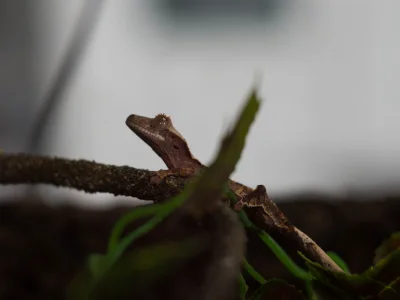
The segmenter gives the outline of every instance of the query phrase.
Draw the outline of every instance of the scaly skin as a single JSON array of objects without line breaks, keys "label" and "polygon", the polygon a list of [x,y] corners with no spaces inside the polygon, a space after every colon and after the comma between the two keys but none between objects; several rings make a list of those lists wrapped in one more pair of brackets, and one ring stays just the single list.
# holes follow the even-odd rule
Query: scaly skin
[{"label": "scaly skin", "polygon": [[[343,272],[315,242],[302,232],[292,225],[275,204],[268,196],[265,187],[260,185],[254,190],[237,182],[230,180],[229,185],[230,189],[237,195],[240,200],[234,207],[235,210],[244,209],[246,213],[255,224],[269,233],[273,233],[286,236],[290,240],[294,242],[296,247],[303,253],[311,259],[334,271]],[[193,156],[185,139],[174,127],[170,118],[164,114],[159,114],[152,118],[132,114],[126,120],[126,125],[151,148],[164,162],[170,171],[159,171],[160,178],[173,174],[195,174],[199,170],[205,167],[200,161]]]},{"label": "scaly skin", "polygon": [[[174,127],[170,118],[163,114],[159,114],[154,118],[145,117],[132,114],[127,118],[126,123],[129,128],[148,145],[152,148],[155,153],[161,158],[170,170],[181,169],[193,169],[194,172],[205,167],[200,161],[193,156],[185,139]],[[230,187],[241,199],[253,191],[253,189],[231,180],[229,181]]]}]

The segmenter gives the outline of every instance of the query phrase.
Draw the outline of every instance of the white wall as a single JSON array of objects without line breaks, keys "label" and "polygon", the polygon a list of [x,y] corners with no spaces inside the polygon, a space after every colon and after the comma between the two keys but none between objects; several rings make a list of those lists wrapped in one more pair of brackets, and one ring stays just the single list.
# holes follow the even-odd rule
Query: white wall
[{"label": "white wall", "polygon": [[[162,161],[142,142],[125,127],[125,118],[131,113],[152,116],[162,111],[172,117],[176,128],[187,138],[196,157],[206,163],[212,159],[222,134],[238,110],[258,71],[264,72],[261,93],[265,102],[248,139],[248,144],[233,178],[248,185],[265,184],[271,196],[303,190],[313,190],[337,193],[360,188],[377,188],[386,184],[395,184],[400,174],[400,139],[396,133],[400,124],[400,89],[398,85],[400,74],[400,34],[400,2],[355,0],[337,1],[289,1],[276,21],[262,25],[240,24],[218,28],[215,22],[197,23],[194,28],[174,27],[153,10],[148,0],[106,1],[96,30],[76,76],[71,83],[64,100],[52,119],[48,134],[51,138],[47,154],[77,158],[93,159],[100,162],[151,169],[165,168]],[[44,79],[39,84],[44,91],[65,45],[83,1],[40,1],[37,30],[46,51],[38,51]],[[104,203],[109,196],[103,195],[95,198],[86,196],[88,203]]]}]

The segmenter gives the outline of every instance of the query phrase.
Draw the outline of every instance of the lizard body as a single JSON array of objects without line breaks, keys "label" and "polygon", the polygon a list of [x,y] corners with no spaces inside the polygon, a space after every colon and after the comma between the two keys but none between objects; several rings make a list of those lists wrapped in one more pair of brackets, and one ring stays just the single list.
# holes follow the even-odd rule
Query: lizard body
[{"label": "lizard body", "polygon": [[[233,208],[238,211],[243,208],[246,213],[255,224],[267,232],[285,236],[290,240],[307,256],[311,259],[334,271],[343,272],[318,245],[309,237],[294,226],[288,220],[272,200],[268,196],[265,187],[259,184],[255,190],[232,180],[228,180],[229,187],[240,199]],[[194,174],[199,170],[205,167],[198,159],[193,156],[185,139],[174,127],[170,118],[164,114],[159,114],[152,118],[132,114],[126,120],[126,125],[154,151],[164,162],[168,166],[169,171],[160,170],[158,175],[162,178],[171,174],[186,175]]]},{"label": "lizard body", "polygon": [[[126,123],[129,128],[148,145],[152,148],[155,153],[161,158],[170,170],[185,169],[191,169],[195,173],[196,171],[205,167],[198,159],[194,157],[189,148],[188,144],[184,138],[174,127],[170,118],[164,114],[159,114],[152,118],[132,114],[127,118]],[[241,198],[253,191],[252,189],[232,180],[229,180],[230,188]]]}]

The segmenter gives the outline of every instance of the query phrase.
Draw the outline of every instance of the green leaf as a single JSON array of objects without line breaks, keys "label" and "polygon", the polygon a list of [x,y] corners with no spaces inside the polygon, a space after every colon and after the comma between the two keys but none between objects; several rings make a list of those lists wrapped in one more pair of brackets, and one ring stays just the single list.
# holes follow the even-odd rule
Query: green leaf
[{"label": "green leaf", "polygon": [[[325,268],[302,255],[310,271],[317,280],[338,292],[342,291],[344,293],[359,297],[377,297],[383,292],[388,293],[388,290],[394,290],[393,286],[398,286],[398,279],[400,276],[400,249],[392,252],[379,261],[375,266],[371,267],[361,274],[351,274],[334,272]],[[396,293],[400,292],[396,290]]]},{"label": "green leaf", "polygon": [[[125,253],[125,255],[107,269],[107,272],[101,274],[102,276],[98,278],[88,277],[85,271],[75,279],[74,285],[71,286],[68,299],[104,299],[118,299],[118,297],[124,298],[124,296],[132,292],[136,293],[150,287],[156,281],[170,273],[182,264],[204,250],[205,246],[202,239],[198,238],[191,238],[181,241],[170,241],[142,247],[136,250]],[[102,260],[104,261],[104,257],[93,256],[92,261],[96,263]]]},{"label": "green leaf", "polygon": [[131,221],[136,218],[143,217],[155,212],[157,213],[154,217],[144,224],[140,226],[135,230],[122,239],[119,243],[112,243],[112,238],[109,244],[109,252],[104,255],[91,256],[89,263],[94,280],[99,280],[103,274],[105,274],[118,260],[133,241],[146,234],[169,215],[173,212],[175,208],[182,204],[187,196],[187,191],[183,192],[166,203],[153,205],[157,207],[142,207],[138,208],[139,212],[129,214],[127,218],[122,218],[122,221],[118,223],[116,228],[113,232],[113,238],[118,237],[122,228],[128,224],[127,220]]},{"label": "green leaf", "polygon": [[104,266],[106,263],[106,256],[101,254],[91,254],[88,259],[88,266],[91,273],[94,278],[96,278],[100,277],[103,272],[104,268],[105,270]]},{"label": "green leaf", "polygon": [[264,277],[255,269],[254,268],[247,260],[248,259],[244,259],[244,263],[243,264],[245,269],[249,275],[253,277],[253,279],[254,279],[261,284],[267,283]]},{"label": "green leaf", "polygon": [[394,280],[379,293],[379,297],[377,297],[381,300],[398,300],[400,296],[400,277],[399,277]]},{"label": "green leaf", "polygon": [[129,224],[138,219],[153,216],[158,213],[165,209],[165,205],[159,204],[153,205],[147,205],[134,208],[132,211],[121,217],[115,225],[111,234],[108,247],[109,252],[115,248],[118,243],[123,231]]},{"label": "green leaf", "polygon": [[261,101],[254,89],[249,96],[236,122],[233,127],[223,139],[216,157],[211,165],[202,172],[195,182],[196,186],[196,192],[192,192],[185,204],[187,204],[187,209],[191,211],[191,215],[200,217],[203,212],[208,208],[213,206],[219,199],[223,192],[231,174],[235,169],[236,164],[239,160],[245,144],[245,139],[259,109]]},{"label": "green leaf", "polygon": [[240,299],[245,300],[246,298],[246,294],[248,290],[248,287],[244,278],[242,274],[239,274],[239,291]]},{"label": "green leaf", "polygon": [[400,232],[397,232],[392,234],[389,238],[382,243],[382,244],[375,252],[374,264],[376,264],[382,259],[395,250],[400,248]]},{"label": "green leaf", "polygon": [[326,252],[329,257],[345,272],[350,274],[348,266],[344,260],[337,254],[335,252],[329,251],[327,252]]}]

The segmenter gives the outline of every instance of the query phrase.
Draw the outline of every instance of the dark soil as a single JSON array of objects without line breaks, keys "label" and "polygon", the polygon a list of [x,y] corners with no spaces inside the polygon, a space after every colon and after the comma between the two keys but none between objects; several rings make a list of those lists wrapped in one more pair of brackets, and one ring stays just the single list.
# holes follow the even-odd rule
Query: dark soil
[{"label": "dark soil", "polygon": [[[3,203],[0,207],[0,299],[62,299],[67,286],[76,273],[83,267],[87,255],[94,252],[105,252],[108,237],[115,221],[130,208],[121,207],[104,211],[95,211],[80,209],[69,206],[50,207],[29,199],[30,201]],[[349,265],[352,272],[361,272],[372,264],[375,248],[393,232],[400,230],[400,197],[384,197],[366,202],[358,201],[354,198],[326,203],[326,196],[312,197],[304,195],[291,197],[278,205],[293,223],[312,238],[325,250],[332,250],[339,254]],[[266,248],[253,236],[249,234],[248,251],[248,260],[267,278],[284,278],[293,281],[289,274]]]}]

